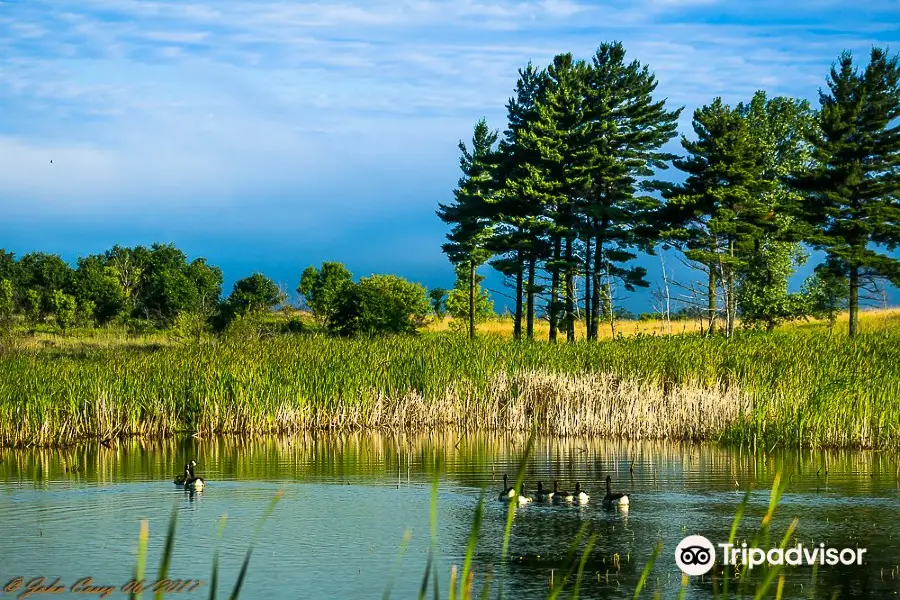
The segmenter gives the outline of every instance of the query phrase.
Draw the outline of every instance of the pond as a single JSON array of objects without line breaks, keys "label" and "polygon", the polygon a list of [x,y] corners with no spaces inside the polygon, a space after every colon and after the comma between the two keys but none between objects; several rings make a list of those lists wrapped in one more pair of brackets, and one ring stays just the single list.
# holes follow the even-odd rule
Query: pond
[{"label": "pond", "polygon": [[[507,597],[540,598],[566,573],[569,547],[584,523],[597,540],[585,565],[581,591],[583,598],[631,598],[642,571],[660,540],[663,548],[647,582],[648,597],[659,588],[663,598],[675,598],[682,583],[674,549],[686,535],[702,534],[715,544],[727,541],[735,513],[749,489],[749,504],[737,533],[738,543],[751,539],[767,509],[773,480],[778,472],[788,484],[772,523],[772,539],[780,539],[795,517],[800,519],[790,545],[866,548],[862,565],[785,566],[784,598],[861,598],[893,596],[900,588],[900,495],[897,463],[891,455],[865,452],[753,452],[710,445],[538,438],[527,461],[525,482],[531,491],[539,480],[549,487],[555,479],[569,490],[579,481],[592,496],[587,506],[529,505],[515,511],[506,565],[500,560],[508,507],[497,500],[504,472],[514,477],[526,446],[526,437],[448,432],[428,435],[381,434],[311,435],[288,438],[129,440],[105,446],[95,443],[64,449],[0,450],[0,585],[23,577],[23,588],[0,597],[16,597],[34,577],[66,587],[89,576],[94,586],[120,586],[133,579],[141,521],[150,522],[146,580],[155,580],[171,514],[177,514],[177,530],[169,579],[202,580],[201,586],[168,597],[208,598],[213,553],[220,546],[220,597],[230,592],[248,547],[259,532],[241,598],[380,598],[391,582],[393,598],[417,598],[432,541],[430,525],[431,488],[436,469],[439,473],[435,566],[442,597],[446,599],[452,565],[462,565],[479,495],[485,490],[483,520],[475,556],[476,586],[490,571],[494,598],[500,582]],[[190,494],[172,484],[173,478],[191,458],[208,484],[202,493]],[[606,510],[600,506],[606,476],[611,475],[614,489],[631,495],[630,508]],[[691,578],[686,598],[711,598],[722,577]],[[258,526],[277,492],[284,491],[271,516]],[[218,534],[221,516],[227,515],[221,539]],[[92,597],[67,592],[53,597]],[[119,589],[108,597],[127,597]]]}]

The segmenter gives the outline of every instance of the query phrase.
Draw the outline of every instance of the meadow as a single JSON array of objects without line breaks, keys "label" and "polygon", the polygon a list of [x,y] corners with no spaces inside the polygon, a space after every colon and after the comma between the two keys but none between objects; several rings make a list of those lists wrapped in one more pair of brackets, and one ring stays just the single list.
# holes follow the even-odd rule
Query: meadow
[{"label": "meadow", "polygon": [[187,339],[158,334],[130,337],[112,331],[63,336],[37,334],[0,353],[0,443],[4,446],[61,445],[92,437],[106,440],[133,435],[158,437],[180,432],[199,434],[287,434],[313,430],[393,429],[410,431],[449,427],[495,431],[525,431],[534,423],[540,433],[645,439],[708,440],[751,446],[890,448],[900,447],[900,318],[896,312],[867,313],[862,336],[852,339],[819,323],[789,326],[770,333],[743,332],[731,339],[684,334],[654,335],[641,331],[604,341],[550,344],[513,342],[497,331],[470,341],[456,334],[425,331],[417,336],[341,339],[309,334]]}]

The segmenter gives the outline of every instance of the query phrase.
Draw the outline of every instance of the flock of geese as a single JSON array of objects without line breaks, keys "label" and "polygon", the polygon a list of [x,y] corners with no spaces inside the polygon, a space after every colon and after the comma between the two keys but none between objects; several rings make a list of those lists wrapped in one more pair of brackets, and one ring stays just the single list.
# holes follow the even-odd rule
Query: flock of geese
[{"label": "flock of geese", "polygon": [[[559,490],[559,482],[554,480],[553,491],[545,490],[541,481],[537,482],[537,490],[534,497],[527,494],[523,482],[518,493],[514,488],[508,485],[508,476],[504,473],[503,480],[503,487],[499,495],[498,500],[507,502],[514,498],[519,505],[525,505],[534,501],[541,502],[551,502],[555,504],[575,504],[584,505],[589,502],[590,496],[581,486],[577,481],[573,492]],[[175,485],[184,487],[185,490],[200,491],[205,487],[205,480],[195,475],[194,468],[197,464],[193,459],[189,463],[185,464],[183,474],[176,477],[174,481]],[[611,488],[611,476],[606,476],[606,494],[602,500],[603,507],[608,508],[615,506],[627,506],[629,502],[629,495],[622,493],[612,493]]]},{"label": "flock of geese", "polygon": [[185,490],[200,491],[204,488],[205,482],[202,478],[195,476],[194,469],[197,463],[192,459],[189,463],[185,464],[183,475],[177,476],[174,481],[174,484],[178,486],[183,486]]},{"label": "flock of geese", "polygon": [[[589,494],[581,488],[580,483],[576,482],[574,491],[571,492],[559,489],[559,482],[554,480],[553,491],[545,490],[541,481],[537,482],[537,491],[534,497],[527,494],[523,482],[518,493],[514,488],[508,485],[508,476],[504,473],[503,480],[503,486],[498,497],[499,501],[509,502],[511,499],[515,499],[519,505],[523,506],[534,501],[541,502],[551,502],[555,504],[576,504],[583,505],[588,503],[590,499]],[[602,500],[602,507],[611,508],[615,506],[629,506],[629,495],[622,493],[613,493],[611,489],[611,476],[606,476],[606,494]]]}]

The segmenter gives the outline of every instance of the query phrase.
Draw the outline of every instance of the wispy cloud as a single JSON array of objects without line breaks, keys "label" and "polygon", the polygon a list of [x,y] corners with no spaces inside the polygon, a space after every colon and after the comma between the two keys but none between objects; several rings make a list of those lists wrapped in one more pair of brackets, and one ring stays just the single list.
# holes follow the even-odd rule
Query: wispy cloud
[{"label": "wispy cloud", "polygon": [[572,0],[356,0],[300,2],[281,0],[85,0],[73,5],[37,0],[0,3],[0,47],[5,59],[0,74],[0,195],[0,222],[5,215],[81,213],[175,211],[183,216],[193,207],[258,205],[288,211],[310,225],[330,208],[343,210],[351,221],[389,212],[431,223],[435,201],[445,198],[456,181],[455,141],[469,136],[472,123],[483,115],[500,128],[518,69],[531,59],[540,66],[564,50],[587,58],[602,40],[622,39],[631,56],[651,65],[659,80],[658,94],[690,111],[718,94],[733,102],[747,98],[756,89],[813,98],[831,63],[845,47],[864,52],[874,43],[900,45],[900,10],[894,0],[871,0],[848,9],[844,2],[821,0],[735,3],[718,0],[637,0],[627,3]]}]

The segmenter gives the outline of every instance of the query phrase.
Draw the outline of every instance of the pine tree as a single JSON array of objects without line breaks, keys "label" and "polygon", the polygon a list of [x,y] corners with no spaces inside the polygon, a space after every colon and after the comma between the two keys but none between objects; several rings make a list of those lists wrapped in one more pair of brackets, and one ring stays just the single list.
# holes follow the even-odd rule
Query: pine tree
[{"label": "pine tree", "polygon": [[448,205],[440,204],[437,214],[446,223],[452,225],[451,231],[447,236],[448,242],[441,247],[454,265],[465,265],[469,271],[469,337],[475,338],[475,295],[476,269],[489,258],[490,252],[487,248],[493,229],[492,217],[496,211],[493,205],[496,186],[494,179],[496,155],[494,147],[500,133],[490,130],[485,119],[481,119],[474,128],[471,153],[461,140],[458,146],[461,154],[460,167],[463,173],[454,192],[454,202]]},{"label": "pine tree", "polygon": [[[532,200],[533,214],[540,224],[541,233],[545,235],[549,254],[543,265],[551,277],[550,296],[547,312],[550,324],[549,341],[556,341],[560,321],[564,323],[570,339],[574,338],[574,307],[570,284],[577,270],[577,263],[574,252],[575,228],[575,210],[572,200],[584,185],[582,176],[571,167],[576,157],[570,143],[581,118],[582,103],[580,90],[582,62],[574,61],[571,54],[563,54],[555,57],[552,64],[542,75],[535,103],[535,116],[518,132],[517,145],[528,158],[520,177],[509,187],[514,191]],[[565,308],[565,320],[559,317]]]},{"label": "pine tree", "polygon": [[587,127],[586,96],[587,64],[583,61],[575,61],[571,54],[556,55],[548,68],[546,93],[540,98],[538,105],[547,126],[544,132],[546,138],[556,144],[555,150],[545,157],[559,184],[559,193],[555,203],[550,204],[549,216],[554,223],[550,233],[554,244],[552,262],[548,264],[552,279],[558,282],[551,288],[551,307],[556,297],[555,311],[551,313],[551,329],[558,324],[560,311],[567,342],[575,341],[575,310],[577,302],[574,281],[582,267],[582,262],[576,253],[580,216],[580,206],[589,186],[589,179],[582,166],[591,140],[585,133]]},{"label": "pine tree", "polygon": [[514,338],[519,339],[522,334],[522,319],[526,320],[526,337],[533,339],[535,295],[542,290],[535,282],[537,263],[545,257],[547,250],[543,235],[545,225],[542,221],[543,207],[541,197],[531,193],[528,186],[529,166],[539,161],[539,155],[521,141],[522,131],[533,125],[537,117],[536,102],[542,80],[542,73],[529,62],[525,68],[520,69],[514,97],[507,103],[508,126],[499,145],[496,179],[498,188],[494,219],[497,225],[488,247],[498,256],[490,263],[504,275],[515,278]]},{"label": "pine tree", "polygon": [[819,96],[818,130],[811,138],[816,166],[791,180],[804,199],[798,211],[807,225],[805,237],[810,244],[826,252],[830,265],[849,279],[849,335],[858,334],[859,291],[862,279],[867,275],[880,275],[900,284],[900,261],[880,251],[879,246],[893,251],[900,243],[900,105],[900,67],[897,55],[891,56],[884,49],[872,48],[868,67],[862,73],[854,66],[850,52],[844,52],[832,68],[827,82],[828,90],[821,90]]},{"label": "pine tree", "polygon": [[609,318],[614,331],[614,312],[611,308],[613,280],[619,280],[628,291],[649,285],[644,279],[646,269],[626,264],[637,257],[637,250],[651,251],[656,235],[646,223],[659,203],[654,197],[642,193],[659,189],[659,183],[651,179],[657,169],[665,169],[675,156],[660,149],[677,133],[677,122],[682,109],[666,110],[665,101],[654,101],[653,96],[657,83],[649,68],[638,61],[625,62],[626,51],[620,42],[602,43],[593,56],[590,67],[585,70],[586,126],[580,130],[585,142],[577,145],[580,151],[577,166],[589,181],[580,208],[580,228],[584,244],[586,325],[589,338],[596,339],[601,311]]},{"label": "pine tree", "polygon": [[765,198],[773,183],[763,176],[764,162],[760,146],[753,141],[748,123],[739,110],[724,104],[718,97],[712,103],[694,111],[693,127],[698,139],[694,142],[682,136],[682,145],[688,153],[687,157],[673,161],[677,168],[688,174],[685,183],[669,192],[667,209],[678,225],[668,232],[670,239],[682,243],[687,257],[705,265],[708,270],[708,306],[709,332],[714,331],[717,311],[716,284],[720,276],[726,311],[726,334],[732,334],[736,312],[736,272],[740,269],[746,245],[764,234],[762,225],[768,213]]}]

